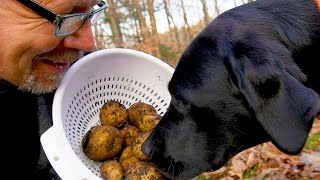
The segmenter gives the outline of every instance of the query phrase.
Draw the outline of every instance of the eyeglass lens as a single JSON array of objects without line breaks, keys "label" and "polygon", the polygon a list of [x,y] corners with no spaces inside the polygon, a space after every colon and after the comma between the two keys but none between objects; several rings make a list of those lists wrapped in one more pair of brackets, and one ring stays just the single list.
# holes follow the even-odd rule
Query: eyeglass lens
[{"label": "eyeglass lens", "polygon": [[63,19],[63,21],[59,29],[58,33],[61,34],[68,34],[78,30],[87,19],[88,16],[86,15],[82,15],[80,16],[76,16],[70,17]]},{"label": "eyeglass lens", "polygon": [[97,11],[91,18],[91,24],[95,24],[103,15],[106,9],[102,10],[102,8],[99,12],[99,10],[103,5],[104,4],[101,4],[93,6],[93,10],[96,11]]},{"label": "eyeglass lens", "polygon": [[86,20],[90,18],[92,24],[96,23],[100,18],[104,15],[105,9],[101,9],[99,12],[99,9],[102,8],[98,5],[97,5],[92,8],[94,10],[98,10],[93,14],[88,14],[65,17],[63,18],[59,28],[57,30],[57,35],[64,35],[71,34],[76,31],[84,24]]},{"label": "eyeglass lens", "polygon": [[96,15],[95,13],[91,19],[91,24],[95,24],[104,14],[104,11],[100,11],[96,13]]}]

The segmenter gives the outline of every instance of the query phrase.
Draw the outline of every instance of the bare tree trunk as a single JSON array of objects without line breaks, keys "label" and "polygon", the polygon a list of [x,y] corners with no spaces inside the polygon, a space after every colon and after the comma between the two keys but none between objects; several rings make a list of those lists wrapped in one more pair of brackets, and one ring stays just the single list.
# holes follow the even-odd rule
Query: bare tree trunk
[{"label": "bare tree trunk", "polygon": [[[95,45],[96,45],[95,49],[100,50],[98,49],[103,49],[107,48],[107,44],[105,40],[105,39],[107,35],[107,33],[103,30],[101,26],[103,24],[99,24],[97,23],[93,26],[95,35],[94,37],[95,39]],[[110,43],[114,43],[113,41]]]},{"label": "bare tree trunk", "polygon": [[101,37],[99,33],[101,31],[99,31],[97,26],[99,26],[98,23],[94,24],[93,28],[94,30],[94,32],[95,36],[94,34],[95,42],[96,49],[101,49],[102,46],[101,41],[102,43],[101,38]]},{"label": "bare tree trunk", "polygon": [[236,0],[233,1],[234,3],[235,8],[237,5]]},{"label": "bare tree trunk", "polygon": [[109,5],[108,10],[108,16],[110,20],[110,23],[113,36],[113,40],[116,47],[123,47],[124,42],[123,44],[122,34],[120,26],[120,22],[118,18],[119,16],[117,14],[115,5],[113,1],[114,0],[109,0],[107,1]]},{"label": "bare tree trunk", "polygon": [[163,0],[164,5],[166,14],[167,16],[168,26],[169,24],[170,33],[170,35],[172,31],[171,26],[171,22],[173,25],[173,30],[176,42],[177,48],[178,46],[178,51],[182,50],[181,49],[181,44],[179,36],[178,29],[176,25],[173,20],[172,16],[169,10],[168,2],[167,0]]},{"label": "bare tree trunk", "polygon": [[136,35],[135,40],[136,38],[137,43],[142,43],[143,41],[143,36],[141,39],[141,35],[142,36],[140,31],[141,31],[140,27],[139,22],[136,17],[133,21],[135,29]]},{"label": "bare tree trunk", "polygon": [[164,7],[166,15],[166,19],[167,19],[169,30],[171,38],[173,39],[173,36],[171,32],[172,32],[171,23],[170,18],[170,14],[167,1],[165,0],[163,0]]},{"label": "bare tree trunk", "polygon": [[205,25],[209,24],[210,18],[209,17],[208,10],[206,2],[206,0],[201,0],[203,8],[204,15],[204,19]]},{"label": "bare tree trunk", "polygon": [[141,7],[140,6],[138,0],[132,0],[134,6],[136,10],[138,21],[139,19],[140,30],[141,28],[141,34],[143,38],[143,40],[144,42],[148,40],[150,37],[150,33],[145,19],[142,13]]},{"label": "bare tree trunk", "polygon": [[128,9],[129,14],[128,12],[129,19],[128,17],[131,27],[133,28],[127,29],[127,30],[131,32],[134,31],[135,33],[135,35],[128,35],[132,33],[127,32],[128,36],[133,36],[135,42],[140,43],[142,43],[143,40],[141,36],[139,23],[137,19],[137,16],[135,12],[135,8],[133,7],[132,0],[125,0],[125,7],[129,8]]},{"label": "bare tree trunk", "polygon": [[218,0],[214,0],[215,2],[215,7],[216,15],[217,17],[220,13],[220,12],[218,4]]},{"label": "bare tree trunk", "polygon": [[159,38],[157,30],[156,20],[154,14],[154,8],[153,4],[154,0],[147,0],[147,4],[148,10],[150,17],[151,26],[152,30],[152,36],[151,40],[153,43],[153,55],[160,58],[160,53],[159,42]]},{"label": "bare tree trunk", "polygon": [[191,31],[188,21],[184,5],[183,0],[180,0],[183,13],[183,17],[185,25],[185,28],[184,28],[186,31],[186,38],[188,42],[191,40]]}]

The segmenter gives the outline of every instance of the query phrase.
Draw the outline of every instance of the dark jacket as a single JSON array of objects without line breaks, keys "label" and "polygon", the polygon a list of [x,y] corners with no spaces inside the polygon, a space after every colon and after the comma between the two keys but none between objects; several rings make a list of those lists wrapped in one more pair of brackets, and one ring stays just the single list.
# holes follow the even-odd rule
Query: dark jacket
[{"label": "dark jacket", "polygon": [[3,177],[9,177],[9,179],[27,179],[40,180],[53,179],[53,175],[49,172],[51,167],[42,149],[40,142],[40,135],[48,129],[52,124],[51,111],[51,107],[53,99],[53,94],[36,95],[23,91],[19,90],[14,86],[4,81],[0,81],[0,107],[1,137],[2,141],[1,145],[2,161],[1,160],[2,168],[1,173]]}]

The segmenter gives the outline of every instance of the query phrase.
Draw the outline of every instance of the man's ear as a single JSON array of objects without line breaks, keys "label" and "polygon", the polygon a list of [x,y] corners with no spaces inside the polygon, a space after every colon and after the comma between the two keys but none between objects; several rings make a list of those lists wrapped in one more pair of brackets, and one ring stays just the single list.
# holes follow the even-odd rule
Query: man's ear
[{"label": "man's ear", "polygon": [[[224,59],[224,63],[232,80],[242,93],[255,114],[256,118],[270,136],[274,144],[282,151],[288,154],[297,154],[302,150],[312,125],[314,118],[319,110],[319,95],[311,89],[305,86],[298,80],[288,72],[282,60],[277,59],[278,56],[269,51],[263,50],[258,50],[254,48],[250,48],[240,52],[234,51],[234,54],[228,56]],[[289,56],[284,57],[288,61],[294,62]]]}]

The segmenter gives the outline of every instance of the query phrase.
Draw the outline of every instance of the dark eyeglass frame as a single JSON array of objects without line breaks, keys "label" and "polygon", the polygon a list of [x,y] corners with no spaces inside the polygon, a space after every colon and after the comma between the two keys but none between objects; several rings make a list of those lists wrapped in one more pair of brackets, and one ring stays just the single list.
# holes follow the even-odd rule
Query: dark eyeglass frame
[{"label": "dark eyeglass frame", "polygon": [[[100,4],[96,4],[100,7],[99,8],[90,12],[79,13],[65,14],[57,14],[46,8],[40,4],[31,0],[16,0],[19,2],[47,20],[52,23],[56,26],[56,31],[55,29],[54,35],[58,37],[65,37],[70,35],[78,31],[86,21],[86,20],[91,19],[94,15],[95,14],[99,12],[104,11],[107,9],[108,5],[103,1],[102,0]],[[59,31],[65,19],[72,17],[76,17],[74,16],[86,16],[86,19],[80,24],[78,28],[71,32],[63,34],[60,34]]]}]

